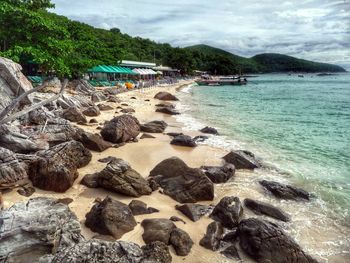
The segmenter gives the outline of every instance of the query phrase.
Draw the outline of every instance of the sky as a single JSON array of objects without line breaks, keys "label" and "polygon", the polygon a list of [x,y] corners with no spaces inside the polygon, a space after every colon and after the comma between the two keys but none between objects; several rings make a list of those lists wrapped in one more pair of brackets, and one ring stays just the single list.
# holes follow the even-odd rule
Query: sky
[{"label": "sky", "polygon": [[160,42],[182,47],[198,44],[205,44],[220,48],[241,56],[249,57],[261,53],[280,53],[316,61],[338,64],[350,71],[350,0],[204,0],[64,0],[51,0],[57,7],[51,11],[100,28],[110,29],[115,27],[132,36],[138,36]]}]

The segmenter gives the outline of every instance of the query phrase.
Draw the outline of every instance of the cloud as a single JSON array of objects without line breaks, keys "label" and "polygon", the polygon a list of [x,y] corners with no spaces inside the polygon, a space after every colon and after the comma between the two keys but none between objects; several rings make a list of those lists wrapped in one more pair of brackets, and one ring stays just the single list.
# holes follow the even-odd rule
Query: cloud
[{"label": "cloud", "polygon": [[97,27],[106,28],[118,27],[123,32],[135,36],[145,37],[160,42],[167,42],[175,46],[185,46],[203,43],[218,47],[242,56],[252,56],[258,53],[269,52],[281,53],[318,61],[339,64],[350,70],[350,0],[306,0],[302,1],[294,0],[285,1],[265,0],[223,0],[219,1],[205,0],[135,0],[131,1],[117,0],[74,0],[53,0],[56,6],[55,12]]}]

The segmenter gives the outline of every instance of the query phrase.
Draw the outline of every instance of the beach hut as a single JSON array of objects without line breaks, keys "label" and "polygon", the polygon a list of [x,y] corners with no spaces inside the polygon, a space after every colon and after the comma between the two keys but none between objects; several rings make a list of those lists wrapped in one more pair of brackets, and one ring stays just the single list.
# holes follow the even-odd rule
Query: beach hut
[{"label": "beach hut", "polygon": [[135,72],[129,68],[125,67],[118,66],[104,65],[98,65],[88,70],[88,71],[90,78],[90,83],[95,86],[114,86],[120,81],[125,80],[130,80],[134,76],[139,74]]}]

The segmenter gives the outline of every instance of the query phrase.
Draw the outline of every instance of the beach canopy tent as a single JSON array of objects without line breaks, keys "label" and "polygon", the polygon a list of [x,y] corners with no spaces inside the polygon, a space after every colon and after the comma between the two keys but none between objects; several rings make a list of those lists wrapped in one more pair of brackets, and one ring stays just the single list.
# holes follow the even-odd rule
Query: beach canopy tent
[{"label": "beach canopy tent", "polygon": [[98,65],[88,70],[89,73],[109,73],[124,74],[133,75],[137,75],[139,74],[135,72],[130,69],[131,68],[116,66],[102,65]]},{"label": "beach canopy tent", "polygon": [[152,68],[156,66],[156,65],[157,64],[148,62],[134,61],[126,60],[122,60],[120,63],[120,65],[124,67],[135,68]]},{"label": "beach canopy tent", "polygon": [[151,69],[140,68],[136,68],[131,71],[133,71],[137,74],[142,75],[157,75],[157,72],[156,72]]}]

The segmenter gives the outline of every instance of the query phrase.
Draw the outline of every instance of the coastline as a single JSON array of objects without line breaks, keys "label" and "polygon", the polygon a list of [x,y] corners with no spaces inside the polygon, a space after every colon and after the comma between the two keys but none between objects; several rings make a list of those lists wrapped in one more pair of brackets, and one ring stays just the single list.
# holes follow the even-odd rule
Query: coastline
[{"label": "coastline", "polygon": [[[156,164],[169,157],[176,156],[182,159],[191,167],[199,167],[203,165],[219,165],[223,162],[221,158],[228,152],[224,149],[202,144],[195,148],[190,148],[170,145],[171,138],[164,134],[151,134],[157,138],[140,140],[136,143],[129,143],[119,148],[110,148],[101,153],[92,152],[92,161],[85,167],[79,169],[79,176],[69,190],[63,194],[45,191],[39,189],[30,197],[45,196],[59,198],[72,198],[73,202],[69,206],[78,217],[81,224],[83,235],[89,239],[98,234],[93,232],[84,225],[85,215],[90,209],[96,197],[103,198],[108,195],[126,204],[135,199],[141,200],[149,206],[159,209],[159,213],[135,216],[138,223],[145,218],[169,218],[174,215],[181,218],[187,223],[175,222],[178,227],[186,231],[191,237],[195,243],[190,254],[184,257],[176,256],[172,248],[170,248],[174,262],[183,262],[185,258],[187,262],[227,262],[231,261],[219,253],[211,251],[199,246],[199,241],[205,233],[207,225],[212,221],[207,216],[196,222],[192,222],[175,209],[176,201],[167,196],[156,191],[151,195],[138,198],[127,197],[101,189],[91,189],[80,184],[81,179],[87,174],[102,170],[106,165],[96,160],[110,156],[121,158],[130,163],[131,167],[145,177],[149,176],[149,172]],[[326,255],[316,255],[315,252],[328,242],[333,242],[337,240],[342,229],[335,225],[329,227],[334,228],[334,236],[329,236],[329,233],[317,232],[313,226],[317,222],[318,217],[310,218],[309,225],[305,225],[303,231],[296,231],[295,227],[302,222],[306,222],[309,215],[307,204],[304,209],[305,214],[293,214],[294,206],[301,206],[301,204],[290,203],[276,200],[269,196],[258,186],[257,181],[261,179],[262,171],[251,172],[238,170],[233,180],[224,184],[215,185],[215,199],[210,202],[200,202],[204,204],[216,204],[223,197],[229,195],[237,196],[242,200],[247,197],[261,200],[277,202],[282,209],[288,211],[293,217],[291,224],[283,224],[288,233],[293,236],[305,251],[316,257],[319,261],[326,259]],[[160,102],[152,97],[159,91],[166,91],[175,94],[191,83],[187,82],[165,87],[157,87],[144,90],[136,90],[116,95],[136,111],[133,115],[142,123],[155,120],[163,120],[169,124],[165,132],[183,132],[184,124],[178,121],[175,117],[155,112],[155,104]],[[134,242],[141,245],[145,244],[142,239],[143,229],[139,223],[133,231],[126,233],[121,240]],[[4,194],[4,204],[6,208],[17,202],[26,200],[29,198],[19,195],[15,190]],[[115,114],[115,104],[105,102],[114,108],[108,111],[102,111],[100,116],[96,118],[100,123],[112,119]],[[77,125],[82,129],[94,133],[98,132],[97,125]],[[346,254],[345,257],[327,258],[331,262],[346,262]],[[193,136],[203,134],[199,132],[186,130],[186,134]],[[256,216],[250,211],[245,208],[245,218]],[[242,253],[240,254],[244,262],[253,262]],[[314,211],[309,211],[311,216]]]}]

